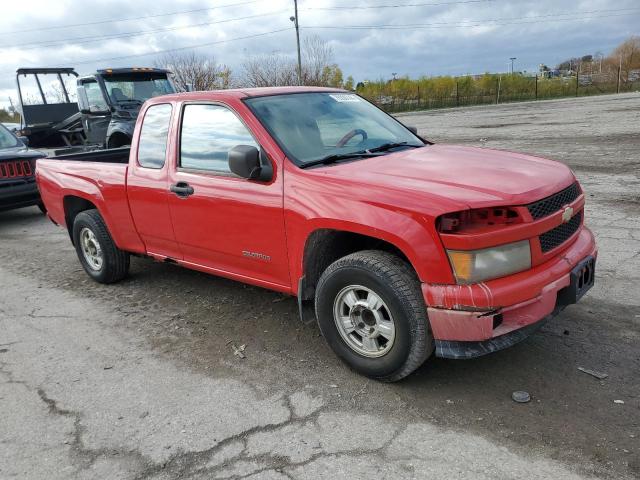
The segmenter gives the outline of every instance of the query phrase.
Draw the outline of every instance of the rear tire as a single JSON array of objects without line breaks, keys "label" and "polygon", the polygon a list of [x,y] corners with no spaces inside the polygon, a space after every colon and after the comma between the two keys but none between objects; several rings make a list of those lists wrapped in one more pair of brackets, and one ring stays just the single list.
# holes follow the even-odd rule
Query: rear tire
[{"label": "rear tire", "polygon": [[44,204],[45,203],[39,202],[37,205],[37,206],[42,213],[46,215],[47,214],[47,210]]},{"label": "rear tire", "polygon": [[411,266],[397,256],[383,251],[369,250],[354,253],[337,260],[326,269],[318,282],[315,301],[316,313],[321,331],[329,345],[344,362],[358,372],[374,379],[389,382],[397,381],[407,376],[420,366],[434,350],[434,344],[429,330],[426,310],[419,282]]},{"label": "rear tire", "polygon": [[106,284],[117,282],[127,276],[130,263],[130,255],[116,246],[101,216],[96,209],[82,211],[75,217],[72,234],[78,257],[86,273],[95,281]]}]

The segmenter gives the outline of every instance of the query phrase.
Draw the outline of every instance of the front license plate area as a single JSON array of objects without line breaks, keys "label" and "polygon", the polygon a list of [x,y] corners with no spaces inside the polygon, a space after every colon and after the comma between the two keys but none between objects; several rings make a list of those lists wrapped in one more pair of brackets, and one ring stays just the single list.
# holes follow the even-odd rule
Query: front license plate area
[{"label": "front license plate area", "polygon": [[595,277],[595,258],[589,256],[581,262],[571,271],[570,278],[570,285],[559,292],[558,303],[562,305],[567,305],[575,303],[594,285]]}]

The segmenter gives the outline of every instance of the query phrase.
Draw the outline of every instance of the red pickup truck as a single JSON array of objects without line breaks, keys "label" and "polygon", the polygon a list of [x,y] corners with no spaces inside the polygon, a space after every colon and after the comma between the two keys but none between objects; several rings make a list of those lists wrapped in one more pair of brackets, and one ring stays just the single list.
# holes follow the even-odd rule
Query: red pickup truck
[{"label": "red pickup truck", "polygon": [[325,338],[337,355],[358,372],[387,382],[401,379],[421,365],[431,354],[447,358],[471,358],[502,349],[523,339],[566,306],[575,302],[593,285],[596,250],[593,234],[584,226],[584,193],[570,169],[563,164],[527,155],[489,149],[433,144],[354,93],[334,89],[291,87],[198,92],[157,97],[144,103],[137,122],[131,147],[37,161],[37,182],[51,221],[66,227],[85,271],[98,282],[111,283],[127,276],[130,254],[142,255],[297,296],[302,320],[316,319]]}]

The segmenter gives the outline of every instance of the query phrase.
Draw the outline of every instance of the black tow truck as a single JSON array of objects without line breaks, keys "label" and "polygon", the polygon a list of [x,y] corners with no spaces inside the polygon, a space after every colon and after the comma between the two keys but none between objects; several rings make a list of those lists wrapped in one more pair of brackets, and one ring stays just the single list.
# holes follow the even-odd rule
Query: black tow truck
[{"label": "black tow truck", "polygon": [[[21,121],[19,135],[28,139],[30,145],[37,148],[58,149],[54,153],[60,154],[104,148],[116,148],[129,145],[138,113],[142,104],[149,98],[176,92],[169,70],[143,67],[101,69],[90,75],[79,76],[73,68],[19,68],[16,75]],[[72,99],[73,95],[63,77],[74,80],[78,101]],[[28,79],[35,88],[26,95],[25,87]]]}]

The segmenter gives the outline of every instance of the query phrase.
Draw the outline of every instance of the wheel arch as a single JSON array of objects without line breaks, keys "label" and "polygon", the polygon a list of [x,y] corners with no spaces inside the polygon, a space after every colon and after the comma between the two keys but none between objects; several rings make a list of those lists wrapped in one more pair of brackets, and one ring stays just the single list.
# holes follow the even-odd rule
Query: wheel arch
[{"label": "wheel arch", "polygon": [[116,130],[111,132],[106,140],[106,144],[107,148],[116,148],[126,146],[131,144],[131,136],[124,132],[120,130]]},{"label": "wheel arch", "polygon": [[91,201],[82,197],[74,195],[66,195],[63,199],[63,205],[65,217],[65,222],[72,244],[74,244],[73,233],[73,223],[78,214],[84,211],[99,208]]},{"label": "wheel arch", "polygon": [[298,296],[301,301],[307,301],[314,298],[316,286],[320,277],[327,267],[340,258],[355,252],[365,250],[380,250],[395,254],[406,262],[415,272],[416,270],[409,257],[399,246],[385,239],[354,231],[325,228],[318,228],[310,233],[305,243],[302,258],[301,275],[298,287]]}]

